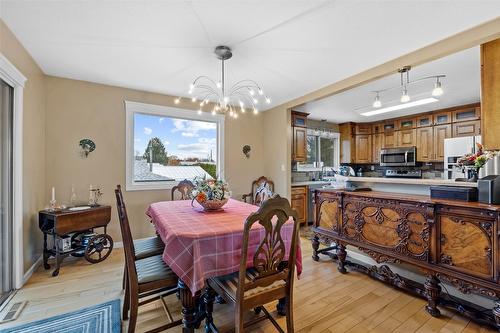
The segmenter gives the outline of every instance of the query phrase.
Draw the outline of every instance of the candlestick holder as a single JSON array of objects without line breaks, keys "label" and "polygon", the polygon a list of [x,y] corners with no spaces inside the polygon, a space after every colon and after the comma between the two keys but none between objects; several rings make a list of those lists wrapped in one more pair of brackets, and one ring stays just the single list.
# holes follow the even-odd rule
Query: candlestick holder
[{"label": "candlestick holder", "polygon": [[57,203],[55,199],[51,200],[49,202],[49,211],[55,211],[56,209],[56,203]]}]

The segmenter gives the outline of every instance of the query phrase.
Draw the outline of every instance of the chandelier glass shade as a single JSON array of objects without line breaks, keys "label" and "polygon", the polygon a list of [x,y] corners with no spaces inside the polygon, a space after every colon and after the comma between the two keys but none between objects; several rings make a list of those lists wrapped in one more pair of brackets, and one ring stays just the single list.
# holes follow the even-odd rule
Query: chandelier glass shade
[{"label": "chandelier glass shade", "polygon": [[[214,115],[219,114],[227,115],[233,118],[238,118],[238,113],[244,113],[247,109],[251,110],[254,114],[258,114],[260,105],[265,103],[268,104],[272,103],[270,97],[265,94],[263,89],[256,81],[249,79],[240,80],[228,87],[226,85],[226,74],[225,61],[232,57],[232,52],[230,48],[226,46],[217,46],[214,52],[216,56],[221,62],[221,72],[220,79],[216,81],[207,76],[199,76],[190,84],[188,92],[192,103],[199,103],[198,115],[204,112],[210,112]],[[180,103],[182,97],[178,97],[175,101],[176,104]]]}]

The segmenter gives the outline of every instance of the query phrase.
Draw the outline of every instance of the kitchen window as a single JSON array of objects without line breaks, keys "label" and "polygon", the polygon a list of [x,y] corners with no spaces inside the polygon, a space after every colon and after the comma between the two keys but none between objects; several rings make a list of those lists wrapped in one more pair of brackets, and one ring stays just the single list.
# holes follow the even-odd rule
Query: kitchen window
[{"label": "kitchen window", "polygon": [[206,113],[200,115],[195,111],[179,109],[171,107],[152,105],[125,101],[126,111],[126,155],[126,166],[127,190],[169,189],[184,179],[192,180],[196,177],[207,178],[222,178],[224,117],[220,115],[213,115]]},{"label": "kitchen window", "polygon": [[310,170],[320,170],[322,167],[327,168],[338,168],[340,159],[340,137],[339,133],[325,132],[319,132],[315,130],[308,129],[307,140],[307,162],[299,166],[298,169],[305,171]]}]

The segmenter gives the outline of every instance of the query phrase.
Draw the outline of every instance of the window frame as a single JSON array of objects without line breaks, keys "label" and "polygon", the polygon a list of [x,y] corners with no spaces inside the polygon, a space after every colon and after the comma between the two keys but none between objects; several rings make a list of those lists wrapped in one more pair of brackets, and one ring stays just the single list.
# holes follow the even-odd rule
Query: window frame
[{"label": "window frame", "polygon": [[213,115],[204,111],[201,115],[196,112],[198,111],[167,106],[158,105],[129,101],[125,100],[126,124],[126,191],[156,190],[171,189],[179,182],[177,181],[136,182],[133,180],[134,154],[134,116],[136,113],[197,121],[203,121],[216,123],[217,127],[217,154],[216,161],[218,178],[224,179],[224,141],[225,119],[224,115],[219,114]]},{"label": "window frame", "polygon": [[[327,135],[317,134],[314,130],[308,129],[307,132],[307,137],[311,136],[315,137],[316,153],[316,158],[318,162],[321,161],[321,145],[319,141],[322,139],[326,139],[334,141],[333,168],[338,168],[340,165],[340,133],[336,133],[332,132]],[[297,166],[297,171],[320,171],[323,169],[320,167],[315,167],[311,164],[306,162],[307,163],[299,163]]]}]

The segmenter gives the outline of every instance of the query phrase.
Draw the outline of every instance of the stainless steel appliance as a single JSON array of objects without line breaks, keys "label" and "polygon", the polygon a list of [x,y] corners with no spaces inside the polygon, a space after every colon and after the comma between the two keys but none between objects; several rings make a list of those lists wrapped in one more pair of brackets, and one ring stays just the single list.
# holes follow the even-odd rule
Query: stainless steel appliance
[{"label": "stainless steel appliance", "polygon": [[315,209],[314,202],[314,194],[315,190],[320,189],[326,185],[323,183],[321,184],[310,184],[308,187],[308,198],[307,196],[308,204],[307,223],[313,223],[314,221],[314,207]]},{"label": "stainless steel appliance", "polygon": [[422,171],[420,170],[402,170],[390,169],[386,169],[384,173],[384,176],[388,178],[422,178]]},{"label": "stainless steel appliance", "polygon": [[470,136],[466,137],[448,138],[444,140],[444,161],[445,179],[449,179],[466,178],[467,176],[460,169],[456,168],[458,159],[466,154],[476,152],[476,143],[481,143],[481,136]]},{"label": "stainless steel appliance", "polygon": [[416,148],[414,145],[413,147],[409,147],[387,148],[381,149],[380,156],[380,166],[416,166]]}]

